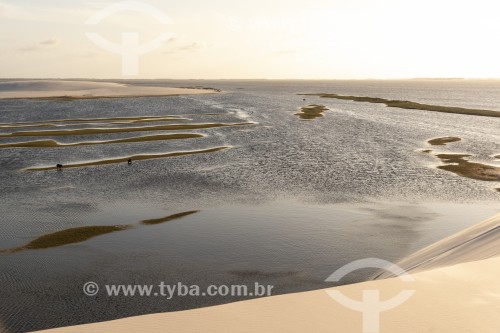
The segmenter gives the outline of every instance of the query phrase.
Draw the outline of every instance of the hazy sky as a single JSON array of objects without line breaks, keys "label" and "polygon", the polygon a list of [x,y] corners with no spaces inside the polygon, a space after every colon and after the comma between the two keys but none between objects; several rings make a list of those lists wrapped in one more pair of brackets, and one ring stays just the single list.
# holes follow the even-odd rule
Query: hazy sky
[{"label": "hazy sky", "polygon": [[0,77],[33,77],[122,78],[122,56],[108,52],[93,42],[85,35],[89,32],[97,33],[110,42],[118,44],[122,43],[122,33],[139,32],[140,43],[145,43],[168,31],[173,35],[158,48],[140,57],[139,78],[261,78],[334,79],[359,78],[461,77],[500,78],[500,0],[420,0],[416,1],[392,0],[255,0],[244,2],[229,0],[185,0],[165,1],[149,0],[140,2],[154,6],[171,19],[169,25],[146,13],[123,11],[105,18],[97,26],[84,23],[103,8],[118,1],[44,0],[0,0]]}]

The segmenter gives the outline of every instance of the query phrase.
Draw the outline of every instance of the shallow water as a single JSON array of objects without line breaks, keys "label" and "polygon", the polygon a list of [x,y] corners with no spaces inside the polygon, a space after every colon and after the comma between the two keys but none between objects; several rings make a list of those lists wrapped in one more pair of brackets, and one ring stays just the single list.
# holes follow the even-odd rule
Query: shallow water
[{"label": "shallow water", "polygon": [[[134,298],[86,297],[81,290],[87,280],[103,284],[157,284],[161,282],[207,285],[214,284],[273,284],[275,294],[330,287],[324,280],[335,270],[352,260],[374,257],[395,261],[417,249],[493,215],[499,209],[497,183],[464,178],[437,168],[439,160],[418,150],[431,149],[436,152],[473,154],[472,160],[500,165],[491,157],[500,153],[499,119],[390,108],[381,105],[308,97],[305,103],[297,93],[324,92],[408,100],[432,104],[500,110],[500,83],[495,81],[341,81],[319,82],[297,81],[157,81],[140,83],[170,86],[204,85],[225,90],[223,94],[153,98],[77,100],[73,101],[0,100],[0,123],[62,119],[180,115],[190,119],[187,123],[226,123],[255,122],[255,125],[186,130],[181,132],[205,134],[203,138],[57,148],[0,148],[0,249],[17,248],[40,236],[75,227],[105,225],[137,225],[131,229],[56,248],[0,255],[0,322],[10,333],[120,318],[135,315],[192,308],[240,300],[228,297]],[[25,168],[77,163],[139,155],[201,150],[227,146],[232,148],[213,153],[159,159],[54,171],[26,172]],[[129,138],[135,133],[42,137],[65,143]],[[312,121],[302,120],[294,114],[308,104],[323,104],[330,110]],[[155,226],[140,226],[141,221],[193,210],[201,212]],[[428,139],[446,136],[459,136],[462,141],[438,147],[427,144]],[[372,272],[362,271],[348,275],[341,283],[364,281]],[[34,138],[0,138],[0,144],[28,141]],[[113,124],[118,127],[154,126],[150,124]],[[0,129],[0,134],[34,129]],[[64,129],[95,126],[78,124]],[[177,133],[156,131],[146,135]]]}]

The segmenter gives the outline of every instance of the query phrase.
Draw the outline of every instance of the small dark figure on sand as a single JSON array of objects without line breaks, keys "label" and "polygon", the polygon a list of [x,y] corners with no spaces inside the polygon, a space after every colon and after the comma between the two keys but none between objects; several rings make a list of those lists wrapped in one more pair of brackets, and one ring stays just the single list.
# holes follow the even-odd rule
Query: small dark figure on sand
[{"label": "small dark figure on sand", "polygon": [[131,165],[132,163],[132,159],[128,159],[128,165]]},{"label": "small dark figure on sand", "polygon": [[57,164],[56,167],[57,170],[62,170],[63,169],[63,165],[61,164]]},{"label": "small dark figure on sand", "polygon": [[303,101],[306,101],[305,97],[304,99],[303,97]]}]

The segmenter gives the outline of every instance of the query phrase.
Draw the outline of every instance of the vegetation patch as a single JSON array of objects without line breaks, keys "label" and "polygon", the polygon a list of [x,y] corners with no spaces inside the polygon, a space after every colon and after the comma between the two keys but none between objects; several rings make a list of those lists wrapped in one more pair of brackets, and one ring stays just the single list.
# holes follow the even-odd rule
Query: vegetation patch
[{"label": "vegetation patch", "polygon": [[500,168],[495,166],[472,162],[468,162],[467,158],[471,156],[466,154],[439,154],[435,155],[446,165],[438,166],[439,170],[440,169],[452,172],[460,176],[478,180],[487,181],[500,181]]},{"label": "vegetation patch", "polygon": [[193,210],[195,211],[189,211],[175,214],[167,216],[162,218],[145,220],[141,221],[141,224],[146,225],[154,225],[163,223],[178,219],[180,219],[187,216],[195,214],[199,212],[198,210]]},{"label": "vegetation patch", "polygon": [[301,111],[295,114],[296,115],[305,120],[311,120],[315,119],[319,117],[322,117],[324,112],[329,110],[328,108],[323,105],[320,105],[312,104],[301,108]]}]

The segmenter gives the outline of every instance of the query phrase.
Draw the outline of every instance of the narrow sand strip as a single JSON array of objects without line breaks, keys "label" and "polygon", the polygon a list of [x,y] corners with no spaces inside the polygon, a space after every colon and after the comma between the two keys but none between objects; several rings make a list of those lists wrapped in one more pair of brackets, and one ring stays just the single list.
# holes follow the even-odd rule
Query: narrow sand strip
[{"label": "narrow sand strip", "polygon": [[476,109],[457,107],[442,106],[438,105],[424,104],[410,101],[392,100],[382,98],[358,96],[348,96],[329,93],[315,93],[311,94],[302,94],[300,95],[317,96],[324,98],[330,98],[360,102],[364,102],[380,104],[384,104],[389,107],[416,110],[432,111],[437,112],[461,114],[491,117],[500,117],[500,111],[480,109]]},{"label": "narrow sand strip", "polygon": [[[189,151],[158,154],[135,155],[126,157],[111,159],[106,159],[94,161],[78,163],[70,164],[64,164],[64,169],[73,168],[89,167],[94,166],[125,163],[130,159],[134,161],[139,161],[155,159],[163,158],[178,157],[183,156],[217,152],[231,148],[228,146],[224,146],[222,147],[218,147],[202,150]],[[33,167],[25,169],[25,171],[40,171],[55,170],[58,168],[55,166],[50,166],[46,167]]]},{"label": "narrow sand strip", "polygon": [[173,140],[184,139],[189,139],[205,137],[203,134],[195,134],[186,133],[182,134],[174,134],[158,135],[144,136],[121,139],[102,141],[90,141],[71,143],[61,143],[54,140],[43,140],[23,142],[4,144],[0,144],[0,149],[11,148],[59,148],[79,146],[98,145],[129,143]]},{"label": "narrow sand strip", "polygon": [[202,129],[237,126],[252,125],[255,123],[246,122],[244,123],[210,123],[188,124],[181,124],[163,125],[140,127],[101,128],[93,128],[77,129],[57,130],[35,131],[22,131],[3,134],[0,134],[0,138],[4,137],[8,138],[15,137],[44,136],[72,136],[89,135],[102,134],[125,133],[133,132],[156,131],[172,131],[181,130]]},{"label": "narrow sand strip", "polygon": [[121,117],[99,118],[84,118],[64,119],[48,120],[40,121],[22,122],[0,123],[0,126],[28,125],[35,125],[39,124],[41,125],[45,124],[62,123],[89,123],[98,122],[102,123],[105,122],[124,121],[129,122],[145,120],[154,121],[155,119],[168,120],[186,120],[188,119],[179,116],[167,115],[162,116],[150,116],[128,117]]}]

